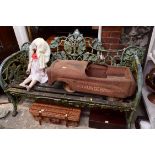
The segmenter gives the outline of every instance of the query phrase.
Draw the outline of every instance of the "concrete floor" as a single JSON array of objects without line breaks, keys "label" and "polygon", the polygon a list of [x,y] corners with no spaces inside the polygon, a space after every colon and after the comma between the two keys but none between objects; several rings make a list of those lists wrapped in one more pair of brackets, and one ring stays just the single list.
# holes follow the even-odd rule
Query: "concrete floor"
[{"label": "concrete floor", "polygon": [[[0,119],[0,128],[15,129],[59,129],[74,128],[72,127],[67,127],[64,125],[56,125],[51,123],[47,123],[43,122],[41,126],[38,121],[35,121],[31,114],[29,112],[29,106],[31,103],[30,99],[29,101],[23,101],[23,102],[19,104],[18,109],[18,114],[16,117],[12,117],[11,113],[11,111],[7,117]],[[89,116],[89,112],[84,112],[86,113],[82,113],[82,117],[81,117],[79,126],[77,127],[73,127],[75,128],[88,129],[89,119],[88,114]],[[8,110],[12,111],[12,105],[11,103],[7,103],[8,101],[5,95],[1,95],[0,98],[0,108],[8,109]],[[144,113],[141,107],[139,107],[135,116],[134,115],[135,119],[137,115],[144,115]],[[132,124],[132,128],[134,128],[134,121]],[[3,104],[4,103],[6,104]]]},{"label": "concrete floor", "polygon": [[[72,128],[74,127],[67,127],[64,125],[57,125],[55,124],[42,122],[42,125],[40,125],[38,121],[35,121],[33,117],[30,113],[29,110],[29,106],[31,103],[31,101],[23,101],[23,103],[18,105],[18,115],[16,117],[12,117],[11,112],[9,114],[7,117],[0,119],[0,128],[17,129],[61,129]],[[79,126],[74,128],[83,128],[81,129],[89,128],[88,125],[89,120],[88,113],[82,113],[82,117],[81,117]],[[6,103],[8,102],[6,96],[2,95],[4,96],[0,96],[0,108],[7,109],[9,110],[12,111],[12,104],[10,103]],[[1,104],[1,103],[5,103],[6,104]]]}]

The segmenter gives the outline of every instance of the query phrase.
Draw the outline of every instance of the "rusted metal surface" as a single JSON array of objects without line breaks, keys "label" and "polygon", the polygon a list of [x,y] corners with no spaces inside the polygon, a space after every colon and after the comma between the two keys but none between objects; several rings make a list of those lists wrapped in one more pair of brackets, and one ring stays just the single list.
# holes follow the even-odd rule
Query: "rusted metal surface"
[{"label": "rusted metal surface", "polygon": [[47,70],[47,72],[49,80],[48,79],[49,84],[53,84],[55,81],[59,81],[64,82],[66,86],[67,85],[70,90],[74,91],[83,92],[101,95],[120,98],[125,98],[134,94],[136,88],[136,84],[131,72],[129,68],[127,67],[117,67],[93,64],[86,61],[66,60],[56,60]]}]

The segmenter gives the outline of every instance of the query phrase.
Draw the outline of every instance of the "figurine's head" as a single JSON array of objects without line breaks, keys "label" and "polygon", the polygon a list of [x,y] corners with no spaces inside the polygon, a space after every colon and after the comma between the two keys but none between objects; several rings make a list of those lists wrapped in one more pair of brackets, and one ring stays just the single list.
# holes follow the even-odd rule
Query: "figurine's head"
[{"label": "figurine's head", "polygon": [[30,53],[29,51],[30,54],[29,59],[31,59],[33,53],[36,53],[40,61],[41,55],[45,57],[45,63],[47,63],[49,61],[50,57],[50,52],[51,54],[50,47],[46,41],[42,38],[37,38],[34,40],[33,41],[30,46]]}]

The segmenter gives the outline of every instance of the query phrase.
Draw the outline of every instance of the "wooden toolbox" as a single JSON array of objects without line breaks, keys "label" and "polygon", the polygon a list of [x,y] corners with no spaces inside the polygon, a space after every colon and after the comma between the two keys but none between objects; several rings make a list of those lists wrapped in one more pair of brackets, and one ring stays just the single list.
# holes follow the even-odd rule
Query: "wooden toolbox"
[{"label": "wooden toolbox", "polygon": [[102,110],[97,110],[98,109],[94,110],[91,110],[90,112],[89,123],[89,127],[93,128],[104,129],[125,129],[127,128],[126,124],[125,113],[123,112],[111,110],[106,109]]},{"label": "wooden toolbox", "polygon": [[41,125],[42,121],[49,122],[56,124],[60,124],[68,126],[78,126],[80,121],[80,118],[81,110],[77,108],[72,108],[60,106],[47,104],[43,103],[40,103],[36,102],[38,103],[33,103],[29,110],[31,114],[32,114],[35,119],[35,120],[39,121],[39,122]]}]

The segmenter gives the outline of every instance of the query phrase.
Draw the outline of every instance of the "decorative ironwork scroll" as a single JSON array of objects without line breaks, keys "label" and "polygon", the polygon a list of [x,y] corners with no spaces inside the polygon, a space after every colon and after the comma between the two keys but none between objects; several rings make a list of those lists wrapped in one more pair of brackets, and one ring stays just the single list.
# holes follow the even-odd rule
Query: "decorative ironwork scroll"
[{"label": "decorative ironwork scroll", "polygon": [[[134,56],[136,53],[142,63],[143,59],[143,50],[135,46],[125,48],[121,50],[117,50],[113,51],[109,50],[105,50],[101,42],[98,41],[98,39],[94,39],[86,37],[82,37],[84,36],[77,30],[75,30],[75,32],[67,37],[57,37],[50,43],[51,50],[56,49],[56,51],[54,52],[52,52],[51,60],[53,61],[57,59],[63,59],[82,60],[89,61],[94,63],[101,64],[111,65],[118,66],[122,65],[131,67],[132,70],[132,66],[131,65],[134,58]],[[64,48],[61,52],[59,47],[63,46],[64,44]]]}]

